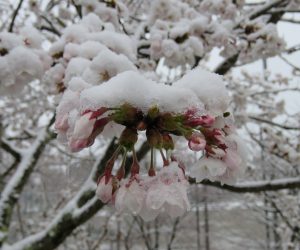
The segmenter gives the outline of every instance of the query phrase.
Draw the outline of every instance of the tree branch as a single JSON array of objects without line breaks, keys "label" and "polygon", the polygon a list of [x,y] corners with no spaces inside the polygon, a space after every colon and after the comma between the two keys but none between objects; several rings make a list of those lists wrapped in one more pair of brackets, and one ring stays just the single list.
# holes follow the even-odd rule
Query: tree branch
[{"label": "tree branch", "polygon": [[14,12],[13,13],[11,23],[10,23],[8,31],[11,32],[13,32],[13,28],[15,23],[15,20],[18,14],[23,2],[24,2],[24,0],[20,0],[18,5]]},{"label": "tree branch", "polygon": [[168,250],[171,250],[172,248],[172,244],[176,236],[177,229],[178,223],[179,225],[180,219],[178,218],[176,218],[174,222],[171,235],[170,240],[168,244]]},{"label": "tree branch", "polygon": [[35,166],[46,145],[50,140],[54,138],[53,134],[49,131],[49,127],[53,124],[55,118],[52,118],[49,123],[48,126],[43,129],[31,147],[22,154],[21,160],[16,171],[8,182],[0,196],[0,248],[6,239],[13,211],[14,206],[15,206],[24,187],[28,180],[30,175],[34,169]]},{"label": "tree branch", "polygon": [[[258,8],[251,13],[250,13],[248,17],[251,21],[252,20],[264,14],[269,14],[268,11],[274,7],[275,7],[282,4],[285,4],[289,1],[283,0],[275,0],[267,3],[263,6],[259,8]],[[274,14],[273,12],[272,14]]]},{"label": "tree branch", "polygon": [[[262,181],[246,182],[242,184],[238,184],[233,186],[225,184],[223,186],[221,183],[217,182],[212,182],[208,180],[205,180],[197,184],[201,184],[211,186],[238,193],[252,193],[268,191],[276,191],[284,189],[299,189],[300,187],[300,177],[296,177],[294,178],[290,178],[278,179],[267,181]],[[189,178],[189,182],[192,184],[196,184],[196,181],[194,178]]]},{"label": "tree branch", "polygon": [[300,130],[300,127],[289,126],[276,123],[262,118],[254,116],[249,116],[250,119],[255,120],[259,122],[265,123],[270,125],[278,127],[283,129],[290,130]]},{"label": "tree branch", "polygon": [[[241,21],[239,21],[235,28],[239,28],[241,23],[248,18],[248,19],[252,20],[264,14],[268,14],[267,12],[274,7],[279,6],[277,5],[287,4],[287,0],[276,0],[269,2],[258,8],[248,15],[249,16]],[[237,52],[237,53],[228,58],[227,58],[215,69],[215,73],[222,75],[224,75],[234,66],[237,61],[239,56],[239,52]],[[278,15],[278,13],[272,14],[268,22],[271,22],[276,23],[280,19],[284,12],[280,14],[282,15]]]},{"label": "tree branch", "polygon": [[[79,191],[75,196],[75,197],[68,202],[61,211],[52,221],[48,227],[39,233],[30,236],[6,248],[9,250],[11,249],[16,250],[50,250],[54,249],[64,241],[73,231],[77,227],[85,222],[96,214],[104,205],[103,203],[99,201],[95,195],[97,177],[103,174],[107,160],[110,158],[116,147],[115,139],[113,139],[109,145],[104,155],[98,159],[94,165],[90,175]],[[136,153],[138,157],[143,157],[145,154],[145,146],[142,146],[140,150]]]},{"label": "tree branch", "polygon": [[77,4],[76,4],[74,0],[71,0],[72,3],[75,8],[77,13],[80,18],[82,18],[82,6]]},{"label": "tree branch", "polygon": [[11,154],[15,159],[20,161],[21,157],[21,153],[7,141],[4,139],[2,139],[0,144],[3,149],[7,152]]}]

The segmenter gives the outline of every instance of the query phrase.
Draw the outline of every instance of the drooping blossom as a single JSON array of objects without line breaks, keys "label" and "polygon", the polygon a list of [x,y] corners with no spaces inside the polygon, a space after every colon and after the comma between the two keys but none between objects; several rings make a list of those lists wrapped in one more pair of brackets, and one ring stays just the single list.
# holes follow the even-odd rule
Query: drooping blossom
[{"label": "drooping blossom", "polygon": [[206,143],[205,137],[199,132],[193,132],[190,138],[189,137],[188,145],[191,150],[196,151],[200,151],[205,149]]},{"label": "drooping blossom", "polygon": [[116,209],[120,212],[130,212],[135,215],[136,215],[141,211],[146,194],[146,191],[140,178],[137,174],[133,177],[128,178],[130,179],[126,179],[120,184],[120,188],[117,191],[115,199],[115,205]]},{"label": "drooping blossom", "polygon": [[183,172],[176,162],[171,162],[169,166],[163,167],[157,175],[156,180],[152,182],[149,186],[147,193],[145,204],[146,208],[151,211],[150,213],[159,215],[158,214],[162,212],[166,212],[172,217],[177,217],[183,215],[190,207],[189,201],[187,195],[187,190],[188,184],[186,180]]},{"label": "drooping blossom", "polygon": [[111,176],[108,177],[104,175],[105,176],[102,176],[98,182],[98,185],[96,190],[96,194],[99,199],[104,203],[107,203],[111,201],[113,197],[113,177]]},{"label": "drooping blossom", "polygon": [[96,120],[95,118],[91,118],[92,116],[92,112],[88,112],[80,117],[75,124],[71,139],[70,140],[70,144],[69,144],[72,151],[75,152],[85,147],[89,144],[89,138],[91,135],[93,131]]},{"label": "drooping blossom", "polygon": [[[244,143],[235,132],[231,134],[223,137],[221,147],[223,148],[218,148],[217,146],[211,147],[208,154],[195,163],[191,169],[191,177],[195,177],[198,182],[204,179],[208,179],[212,181],[220,181],[221,183],[232,184],[236,181],[239,176],[244,172],[245,166],[247,159],[247,155]],[[223,146],[227,146],[224,148]]]}]

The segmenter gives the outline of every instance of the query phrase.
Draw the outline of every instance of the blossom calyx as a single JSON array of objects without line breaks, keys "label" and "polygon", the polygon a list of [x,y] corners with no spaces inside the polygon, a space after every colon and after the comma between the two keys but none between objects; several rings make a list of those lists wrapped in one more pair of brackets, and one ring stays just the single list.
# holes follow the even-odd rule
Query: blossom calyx
[{"label": "blossom calyx", "polygon": [[135,126],[139,123],[143,116],[142,112],[136,108],[129,104],[125,103],[117,110],[112,114],[112,119],[117,123],[126,126]]},{"label": "blossom calyx", "polygon": [[161,134],[158,130],[154,128],[149,128],[151,129],[147,129],[146,133],[147,139],[148,144],[149,142],[150,147],[159,148],[161,148],[163,143],[163,139]]},{"label": "blossom calyx", "polygon": [[160,116],[159,117],[157,124],[158,127],[163,130],[170,131],[177,131],[179,127],[179,125],[175,117],[170,113],[165,113]]},{"label": "blossom calyx", "polygon": [[119,139],[119,143],[129,151],[132,151],[133,148],[138,139],[138,137],[137,130],[132,128],[126,127],[123,131]]},{"label": "blossom calyx", "polygon": [[162,148],[164,148],[166,150],[173,150],[174,148],[174,143],[172,137],[168,134],[163,134],[162,137]]},{"label": "blossom calyx", "polygon": [[149,119],[151,121],[155,120],[159,115],[159,108],[156,106],[151,107],[148,111],[147,115],[147,119]]}]

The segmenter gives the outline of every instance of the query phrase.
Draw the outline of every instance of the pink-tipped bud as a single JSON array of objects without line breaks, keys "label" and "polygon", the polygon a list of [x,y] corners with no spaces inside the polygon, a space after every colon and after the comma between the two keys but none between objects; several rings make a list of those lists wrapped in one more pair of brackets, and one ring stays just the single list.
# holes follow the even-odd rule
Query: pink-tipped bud
[{"label": "pink-tipped bud", "polygon": [[133,150],[134,146],[138,139],[138,137],[137,130],[132,128],[126,127],[122,132],[122,133],[119,139],[119,144],[126,148],[129,151]]},{"label": "pink-tipped bud", "polygon": [[73,137],[76,138],[80,139],[84,139],[89,137],[93,131],[95,122],[96,122],[96,119],[92,119],[92,112],[90,112],[83,115],[76,121],[73,133]]},{"label": "pink-tipped bud", "polygon": [[215,118],[209,115],[203,115],[205,116],[195,117],[189,117],[185,122],[185,124],[191,127],[195,127],[199,126],[208,127],[212,126],[215,121]]},{"label": "pink-tipped bud", "polygon": [[106,203],[112,200],[113,194],[113,189],[112,176],[110,176],[108,181],[105,180],[105,175],[99,178],[101,179],[99,180],[96,192],[97,197],[104,203]]},{"label": "pink-tipped bud", "polygon": [[203,122],[203,126],[213,126],[211,125],[215,122],[215,118],[209,115],[204,115],[206,116],[201,116]]},{"label": "pink-tipped bud", "polygon": [[139,163],[135,160],[134,160],[131,166],[131,175],[132,177],[139,174],[140,168]]},{"label": "pink-tipped bud", "polygon": [[148,175],[152,177],[152,176],[156,176],[156,172],[154,168],[155,167],[150,167],[148,171]]},{"label": "pink-tipped bud", "polygon": [[93,119],[101,116],[109,110],[105,107],[101,107],[101,108],[95,111],[92,111],[92,115],[91,115],[90,119]]},{"label": "pink-tipped bud", "polygon": [[189,139],[188,144],[189,148],[193,151],[199,151],[204,150],[206,145],[206,141],[203,135],[199,132],[193,132],[193,133]]},{"label": "pink-tipped bud", "polygon": [[73,152],[78,152],[83,149],[89,145],[89,140],[87,139],[77,139],[71,138],[70,142],[69,143],[69,147],[72,153]]},{"label": "pink-tipped bud", "polygon": [[68,116],[69,115],[65,114],[62,116],[57,116],[55,123],[55,129],[58,131],[62,132],[66,132],[69,127],[68,122]]}]

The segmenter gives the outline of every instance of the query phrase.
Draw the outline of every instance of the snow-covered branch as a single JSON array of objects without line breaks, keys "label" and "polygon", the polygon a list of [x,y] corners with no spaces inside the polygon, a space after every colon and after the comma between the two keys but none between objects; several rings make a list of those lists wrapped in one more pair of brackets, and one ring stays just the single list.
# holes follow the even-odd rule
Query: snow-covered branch
[{"label": "snow-covered branch", "polygon": [[[201,184],[215,187],[219,188],[233,192],[242,193],[252,193],[270,191],[276,191],[284,189],[300,189],[300,180],[299,176],[294,178],[288,178],[278,179],[267,181],[263,181],[243,182],[242,184],[230,185],[222,184],[218,182],[213,182],[206,180],[202,181]],[[194,179],[190,178],[190,183],[196,183]]]},{"label": "snow-covered branch", "polygon": [[252,19],[257,18],[257,17],[267,13],[267,11],[268,11],[274,7],[278,6],[279,5],[285,5],[289,2],[285,0],[275,0],[273,1],[267,2],[266,4],[256,9],[256,10],[249,14],[249,19]]},{"label": "snow-covered branch", "polygon": [[21,152],[10,143],[6,140],[2,139],[0,143],[1,147],[7,152],[13,156],[16,160],[20,160],[21,156]]},{"label": "snow-covered branch", "polygon": [[300,130],[300,127],[294,126],[283,125],[266,119],[254,116],[249,116],[250,119],[263,123],[264,123],[274,126],[284,129],[289,130]]},{"label": "snow-covered branch", "polygon": [[25,0],[20,0],[17,7],[13,13],[12,20],[11,18],[11,23],[10,23],[8,31],[11,32],[13,31],[14,26],[16,17],[17,17],[22,5],[24,1]]},{"label": "snow-covered branch", "polygon": [[0,198],[0,247],[6,239],[8,230],[10,223],[13,211],[15,205],[18,200],[19,196],[27,182],[30,175],[34,169],[38,160],[49,140],[53,139],[54,135],[49,130],[50,126],[54,123],[54,118],[52,118],[44,129],[42,129],[33,144],[29,149],[22,151],[20,158],[20,162],[17,167],[17,169],[8,182],[2,192]]},{"label": "snow-covered branch", "polygon": [[[116,149],[115,139],[113,139],[107,148],[103,156],[100,156],[96,161],[88,178],[75,196],[64,206],[56,217],[52,221],[46,229],[40,232],[30,236],[10,246],[6,246],[5,250],[50,250],[55,248],[71,234],[75,228],[82,224],[95,215],[104,205],[104,204],[95,197],[96,186],[96,179],[103,174],[106,163],[114,150]],[[147,148],[144,144],[137,153],[138,158],[143,158],[147,152]]]}]

